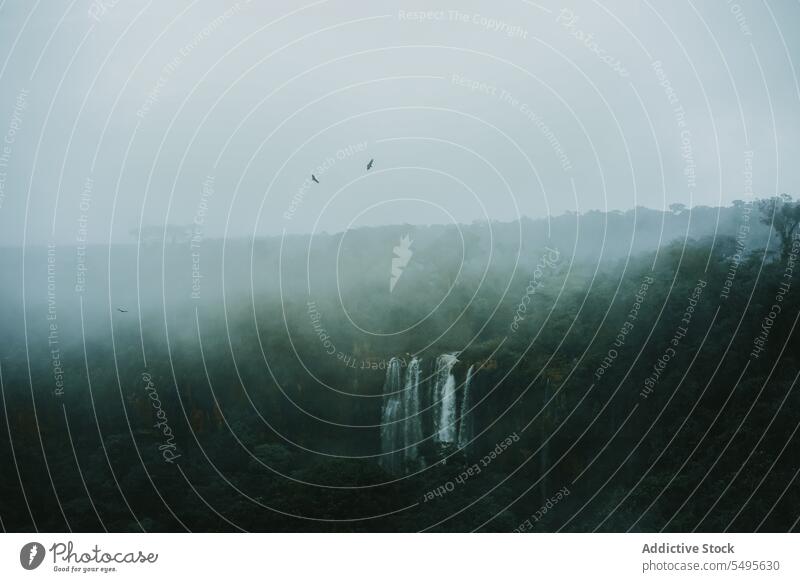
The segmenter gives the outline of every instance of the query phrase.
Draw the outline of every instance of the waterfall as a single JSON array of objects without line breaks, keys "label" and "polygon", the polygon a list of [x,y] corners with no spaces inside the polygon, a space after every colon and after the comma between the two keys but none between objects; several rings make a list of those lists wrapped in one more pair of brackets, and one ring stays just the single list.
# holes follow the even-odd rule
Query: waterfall
[{"label": "waterfall", "polygon": [[381,419],[381,450],[380,465],[388,472],[398,474],[406,471],[414,466],[418,459],[418,445],[422,438],[421,422],[419,412],[419,391],[420,363],[418,358],[412,359],[406,372],[405,381],[401,386],[401,361],[393,357],[388,364],[384,388],[384,401]]},{"label": "waterfall", "polygon": [[399,397],[400,385],[400,361],[392,357],[387,367],[386,377],[383,390],[384,400],[381,418],[381,450],[380,465],[387,471],[393,473],[398,472],[400,461],[399,455],[392,452],[397,449],[399,430],[399,425],[396,421],[401,402]]},{"label": "waterfall", "polygon": [[418,358],[412,358],[406,371],[405,388],[403,396],[404,404],[404,439],[406,467],[410,466],[418,459],[418,447],[422,437],[422,432],[420,412],[420,362]]},{"label": "waterfall", "polygon": [[468,369],[464,385],[462,400],[460,410],[461,415],[458,433],[458,448],[465,448],[469,442],[473,437],[474,427],[472,414],[468,414],[470,403],[470,396],[469,391],[473,373],[474,366],[472,364]]},{"label": "waterfall", "polygon": [[[383,392],[384,398],[381,419],[381,450],[380,465],[388,472],[395,474],[407,473],[420,465],[419,446],[423,439],[420,409],[420,388],[421,366],[420,359],[415,357],[410,362],[403,377],[401,360],[393,357],[388,364]],[[436,358],[433,374],[432,409],[434,440],[441,444],[452,444],[462,448],[474,437],[473,414],[467,414],[471,403],[470,389],[475,366],[470,366],[467,372],[460,404],[458,403],[457,384],[452,370],[458,361],[457,353],[445,353]],[[457,410],[461,410],[461,418],[457,418]]]},{"label": "waterfall", "polygon": [[436,360],[435,375],[435,383],[433,393],[434,415],[434,427],[437,440],[441,443],[454,443],[456,439],[456,381],[451,369],[458,361],[456,354],[451,354],[440,355]]}]

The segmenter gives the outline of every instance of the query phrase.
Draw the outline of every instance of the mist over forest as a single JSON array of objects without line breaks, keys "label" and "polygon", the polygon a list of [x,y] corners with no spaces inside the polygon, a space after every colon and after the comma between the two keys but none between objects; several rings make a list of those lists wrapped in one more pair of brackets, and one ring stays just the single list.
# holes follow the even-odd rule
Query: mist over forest
[{"label": "mist over forest", "polygon": [[[717,207],[566,214],[545,219],[444,226],[403,225],[361,228],[328,235],[194,241],[177,227],[129,245],[2,248],[0,265],[7,276],[0,309],[4,435],[14,435],[0,450],[6,470],[0,479],[0,511],[6,528],[15,530],[132,531],[232,530],[265,531],[588,531],[787,530],[799,496],[792,484],[798,463],[785,447],[795,436],[797,358],[794,228],[785,239],[797,206],[789,197]],[[770,315],[778,293],[781,311]]]},{"label": "mist over forest", "polygon": [[[77,573],[83,550],[68,554],[66,544],[114,544],[164,545],[160,564],[125,564],[129,576],[156,578],[221,574],[358,580],[382,576],[481,579],[532,571],[536,576],[625,580],[637,572],[690,570],[692,556],[668,556],[672,533],[708,532],[708,541],[728,547],[727,533],[800,532],[799,394],[800,120],[800,2],[586,1],[564,5],[545,0],[425,2],[315,0],[130,2],[107,0],[59,3],[0,0],[0,532],[24,535],[19,567]],[[436,536],[434,544],[409,535],[372,552],[368,536],[340,551],[340,536],[119,536],[99,533],[256,532],[647,533],[643,536],[510,538]],[[748,536],[746,555],[700,556],[703,566],[793,576],[788,536]],[[443,559],[450,542],[458,559]]]}]

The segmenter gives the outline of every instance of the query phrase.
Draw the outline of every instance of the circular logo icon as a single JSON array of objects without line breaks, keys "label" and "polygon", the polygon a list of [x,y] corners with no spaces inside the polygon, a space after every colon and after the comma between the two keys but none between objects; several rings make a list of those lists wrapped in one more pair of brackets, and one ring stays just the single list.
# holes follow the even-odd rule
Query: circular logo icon
[{"label": "circular logo icon", "polygon": [[40,566],[44,559],[46,552],[44,546],[37,542],[30,542],[23,546],[20,552],[20,562],[23,568],[27,570],[33,570]]}]

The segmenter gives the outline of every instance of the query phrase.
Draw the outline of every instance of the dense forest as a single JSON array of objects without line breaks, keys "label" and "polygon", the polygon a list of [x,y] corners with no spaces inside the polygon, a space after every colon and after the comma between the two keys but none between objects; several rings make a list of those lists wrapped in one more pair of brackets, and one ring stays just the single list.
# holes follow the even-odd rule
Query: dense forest
[{"label": "dense forest", "polygon": [[0,518],[6,531],[784,531],[798,529],[798,339],[798,204],[786,196],[728,206],[567,214],[546,219],[444,226],[396,225],[306,236],[217,240],[156,240],[109,246],[1,249],[0,356]]}]

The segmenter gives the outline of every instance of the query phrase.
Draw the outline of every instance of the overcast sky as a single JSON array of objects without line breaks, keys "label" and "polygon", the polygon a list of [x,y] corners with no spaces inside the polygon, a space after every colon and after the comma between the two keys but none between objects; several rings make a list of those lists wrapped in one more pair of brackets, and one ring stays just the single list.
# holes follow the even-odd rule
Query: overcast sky
[{"label": "overcast sky", "polygon": [[[0,245],[71,243],[85,234],[92,243],[133,241],[129,232],[141,225],[201,223],[204,237],[321,231],[334,232],[357,226],[393,223],[448,223],[647,206],[724,204],[750,196],[748,170],[756,196],[799,192],[800,93],[798,89],[800,4],[796,2],[587,2],[501,0],[494,2],[279,1],[225,2],[79,0],[61,3],[5,0],[0,11]],[[313,171],[321,183],[307,182]]]}]

